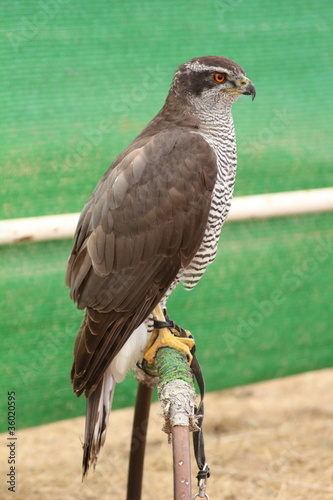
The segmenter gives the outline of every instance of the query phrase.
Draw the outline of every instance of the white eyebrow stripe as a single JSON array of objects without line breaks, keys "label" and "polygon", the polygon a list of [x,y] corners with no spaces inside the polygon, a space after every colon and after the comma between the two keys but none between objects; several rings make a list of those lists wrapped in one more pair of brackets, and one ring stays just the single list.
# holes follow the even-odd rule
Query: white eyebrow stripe
[{"label": "white eyebrow stripe", "polygon": [[227,69],[222,67],[211,66],[207,66],[198,62],[199,61],[194,61],[196,62],[191,62],[186,64],[185,67],[191,70],[198,72],[209,71],[224,72],[230,74],[230,70]]}]

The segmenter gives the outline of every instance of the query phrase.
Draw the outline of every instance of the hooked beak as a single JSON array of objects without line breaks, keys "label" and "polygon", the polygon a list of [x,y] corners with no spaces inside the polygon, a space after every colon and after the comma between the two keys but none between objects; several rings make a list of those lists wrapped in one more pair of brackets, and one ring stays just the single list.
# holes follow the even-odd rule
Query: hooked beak
[{"label": "hooked beak", "polygon": [[253,101],[256,95],[256,90],[254,85],[245,75],[239,83],[238,90],[241,94],[246,95],[251,95],[252,97],[252,101]]}]

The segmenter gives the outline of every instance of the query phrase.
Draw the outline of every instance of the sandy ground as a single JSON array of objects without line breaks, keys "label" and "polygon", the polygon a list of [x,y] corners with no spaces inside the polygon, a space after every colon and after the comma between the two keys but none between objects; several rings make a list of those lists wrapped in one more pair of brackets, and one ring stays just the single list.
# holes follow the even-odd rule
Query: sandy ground
[{"label": "sandy ground", "polygon": [[[206,453],[212,472],[207,491],[211,499],[226,500],[264,499],[291,500],[319,500],[333,499],[333,370],[325,370],[252,385],[207,395],[205,429]],[[81,442],[83,433],[84,419],[80,418],[20,431],[18,435],[18,473],[16,493],[7,492],[4,479],[8,467],[5,455],[1,452],[1,499],[30,500],[97,500],[125,499],[128,452],[132,418],[132,408],[112,412],[108,437],[95,472],[90,473],[87,481],[81,483]],[[162,423],[159,404],[154,404],[151,411],[142,500],[172,499],[172,477],[171,446],[167,444],[166,435],[160,431]],[[2,435],[2,451],[7,435]],[[197,472],[193,463],[193,478]],[[193,494],[197,491],[194,481]]]}]

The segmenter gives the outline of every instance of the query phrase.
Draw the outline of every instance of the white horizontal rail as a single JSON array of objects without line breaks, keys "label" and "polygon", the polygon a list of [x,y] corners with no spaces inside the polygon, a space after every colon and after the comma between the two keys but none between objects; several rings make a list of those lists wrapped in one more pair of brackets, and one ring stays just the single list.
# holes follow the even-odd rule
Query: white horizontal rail
[{"label": "white horizontal rail", "polygon": [[78,221],[79,215],[77,212],[72,214],[66,214],[13,219],[4,220],[0,221],[0,244],[6,244],[15,243],[23,241],[38,241],[59,239],[72,238]]},{"label": "white horizontal rail", "polygon": [[[246,220],[250,219],[274,217],[317,212],[333,211],[333,188],[322,188],[316,189],[240,197],[234,198],[228,220]],[[15,243],[23,241],[37,241],[59,239],[72,238],[74,234],[79,215],[77,212],[72,214],[67,214],[4,220],[0,221],[0,244],[6,244]]]},{"label": "white horizontal rail", "polygon": [[310,213],[333,211],[333,188],[320,188],[314,189],[257,195],[234,198],[232,202],[231,208],[228,220],[242,220],[285,216],[292,215]]}]

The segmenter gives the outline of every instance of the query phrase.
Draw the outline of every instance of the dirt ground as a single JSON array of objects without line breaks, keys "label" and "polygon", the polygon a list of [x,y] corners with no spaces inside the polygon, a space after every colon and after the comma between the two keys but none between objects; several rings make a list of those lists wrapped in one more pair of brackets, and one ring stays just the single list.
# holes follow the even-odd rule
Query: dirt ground
[{"label": "dirt ground", "polygon": [[[333,498],[333,370],[324,370],[252,385],[207,395],[205,425],[206,454],[212,471],[207,490],[211,500],[262,500],[266,499],[287,500],[324,500]],[[128,452],[132,418],[132,409],[112,411],[106,445],[102,451],[96,470],[90,474],[87,481],[81,482],[81,440],[83,435],[84,419],[80,418],[20,431],[18,435],[18,473],[16,494],[8,492],[3,480],[8,466],[4,457],[0,462],[2,480],[0,498],[20,500],[125,500]],[[172,499],[172,477],[171,446],[167,444],[166,435],[161,432],[162,421],[158,402],[152,406],[147,446],[142,500]],[[193,478],[197,471],[193,463]],[[1,435],[3,444],[7,435]],[[197,492],[194,480],[193,494]]]}]

